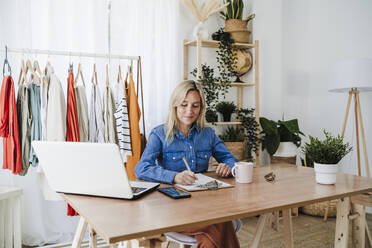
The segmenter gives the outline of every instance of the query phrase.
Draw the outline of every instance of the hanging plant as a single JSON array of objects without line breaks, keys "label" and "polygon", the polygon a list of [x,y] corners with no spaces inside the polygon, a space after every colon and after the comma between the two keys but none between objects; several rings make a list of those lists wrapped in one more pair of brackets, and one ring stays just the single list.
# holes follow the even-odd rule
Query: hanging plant
[{"label": "hanging plant", "polygon": [[217,56],[216,58],[218,63],[217,67],[220,73],[222,82],[229,82],[234,81],[231,79],[239,76],[236,72],[237,65],[237,55],[236,51],[233,47],[234,40],[231,37],[230,33],[224,32],[223,28],[221,28],[212,35],[212,39],[219,41],[219,48],[217,51]]},{"label": "hanging plant", "polygon": [[247,155],[248,159],[253,159],[252,153],[256,153],[256,152],[259,148],[260,140],[258,136],[257,137],[257,133],[259,126],[255,118],[254,112],[255,114],[255,110],[254,108],[248,109],[250,108],[243,108],[239,110],[238,109],[237,114],[239,119],[242,123],[242,125],[244,129],[244,133],[246,145]]},{"label": "hanging plant", "polygon": [[[221,82],[221,77],[215,77],[214,74],[214,70],[211,66],[204,64],[202,66],[202,72],[200,80],[201,81],[205,96],[206,100],[207,110],[210,110],[215,112],[215,107],[218,102],[218,100],[220,96],[225,97],[225,95],[228,91],[228,89],[230,85],[225,83],[217,84],[215,83],[217,82]],[[197,68],[196,68],[190,73],[195,77],[197,77]]]}]

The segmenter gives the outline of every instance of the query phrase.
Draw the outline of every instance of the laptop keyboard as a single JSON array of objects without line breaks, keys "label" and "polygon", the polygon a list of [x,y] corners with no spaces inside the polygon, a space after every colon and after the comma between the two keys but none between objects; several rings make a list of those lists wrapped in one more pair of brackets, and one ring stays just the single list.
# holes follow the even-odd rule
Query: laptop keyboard
[{"label": "laptop keyboard", "polygon": [[133,194],[136,194],[141,192],[147,189],[148,188],[136,187],[132,187],[134,186],[131,187],[132,189]]}]

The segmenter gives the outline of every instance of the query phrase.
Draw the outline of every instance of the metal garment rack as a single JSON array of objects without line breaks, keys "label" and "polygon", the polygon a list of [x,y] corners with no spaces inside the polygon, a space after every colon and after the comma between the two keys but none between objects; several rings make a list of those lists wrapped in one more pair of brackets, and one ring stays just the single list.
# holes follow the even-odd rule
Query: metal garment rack
[{"label": "metal garment rack", "polygon": [[[86,57],[99,58],[116,59],[123,60],[138,61],[139,57],[140,56],[133,56],[121,55],[113,54],[91,53],[78,52],[66,51],[49,50],[33,49],[15,49],[7,48],[7,51],[9,53],[31,54],[35,54],[54,55],[66,56],[75,57]],[[4,49],[0,49],[0,52],[5,52],[6,50]]]}]

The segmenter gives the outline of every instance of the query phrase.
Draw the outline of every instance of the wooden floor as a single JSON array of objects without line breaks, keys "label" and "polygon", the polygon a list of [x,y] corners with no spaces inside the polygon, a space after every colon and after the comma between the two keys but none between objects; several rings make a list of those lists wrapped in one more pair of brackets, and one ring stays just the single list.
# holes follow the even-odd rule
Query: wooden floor
[{"label": "wooden floor", "polygon": [[[309,248],[328,248],[333,247],[335,226],[335,218],[329,218],[327,222],[324,222],[322,218],[305,215],[300,214],[298,217],[293,218],[294,243],[294,247]],[[271,229],[268,223],[265,227],[260,247],[271,248],[279,248],[284,247],[283,230],[282,224],[280,225],[278,233]],[[243,224],[242,228],[238,234],[238,237],[240,242],[241,248],[248,248],[253,239],[253,237],[258,219],[258,217],[251,217],[253,218],[243,219]],[[367,213],[367,222],[370,230],[372,230],[372,215]],[[180,247],[174,243],[171,243],[170,248]],[[28,246],[23,246],[23,248],[28,248]],[[351,248],[351,242],[349,246]]]},{"label": "wooden floor", "polygon": [[[298,217],[293,218],[294,243],[294,247],[309,248],[325,248],[334,247],[335,218],[329,218],[327,222],[324,222],[322,218],[305,215],[300,214]],[[269,224],[266,224],[260,246],[266,248],[279,248],[284,247],[283,226],[281,223],[278,232],[275,231],[270,228]],[[248,248],[252,241],[258,219],[258,217],[252,217],[254,218],[243,219],[243,226],[238,235],[241,247],[242,248]],[[367,217],[367,223],[371,231],[372,229],[372,215],[368,214]],[[177,245],[171,244],[171,248],[179,247]],[[351,242],[348,247],[352,247]]]}]

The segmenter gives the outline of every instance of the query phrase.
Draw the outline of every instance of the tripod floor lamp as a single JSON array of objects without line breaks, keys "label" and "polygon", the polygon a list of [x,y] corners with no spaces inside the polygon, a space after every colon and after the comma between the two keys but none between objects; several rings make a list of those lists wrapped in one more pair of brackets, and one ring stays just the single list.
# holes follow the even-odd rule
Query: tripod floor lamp
[{"label": "tripod floor lamp", "polygon": [[332,92],[342,92],[340,93],[348,92],[348,98],[345,116],[342,131],[342,139],[344,136],[346,127],[352,98],[354,103],[354,107],[356,134],[356,146],[358,169],[358,175],[361,176],[362,172],[361,170],[359,136],[359,130],[361,133],[361,137],[362,141],[365,164],[366,175],[370,178],[370,174],[365,134],[362,116],[360,99],[359,98],[359,92],[372,91],[372,59],[356,59],[354,60],[346,60],[336,63],[331,69],[330,74],[329,91]]},{"label": "tripod floor lamp", "polygon": [[[352,60],[346,60],[338,62],[331,68],[329,80],[329,92],[338,92],[343,93],[348,92],[348,97],[345,115],[342,130],[342,139],[344,136],[350,109],[351,101],[353,98],[354,106],[354,116],[356,131],[356,146],[358,170],[358,176],[361,176],[362,172],[361,167],[361,163],[359,139],[359,130],[361,131],[361,135],[365,165],[366,175],[371,178],[370,173],[368,158],[364,128],[361,109],[361,105],[359,97],[359,92],[372,91],[372,59],[356,59]],[[330,205],[329,201],[325,213],[324,220],[327,221],[328,212]]]}]

